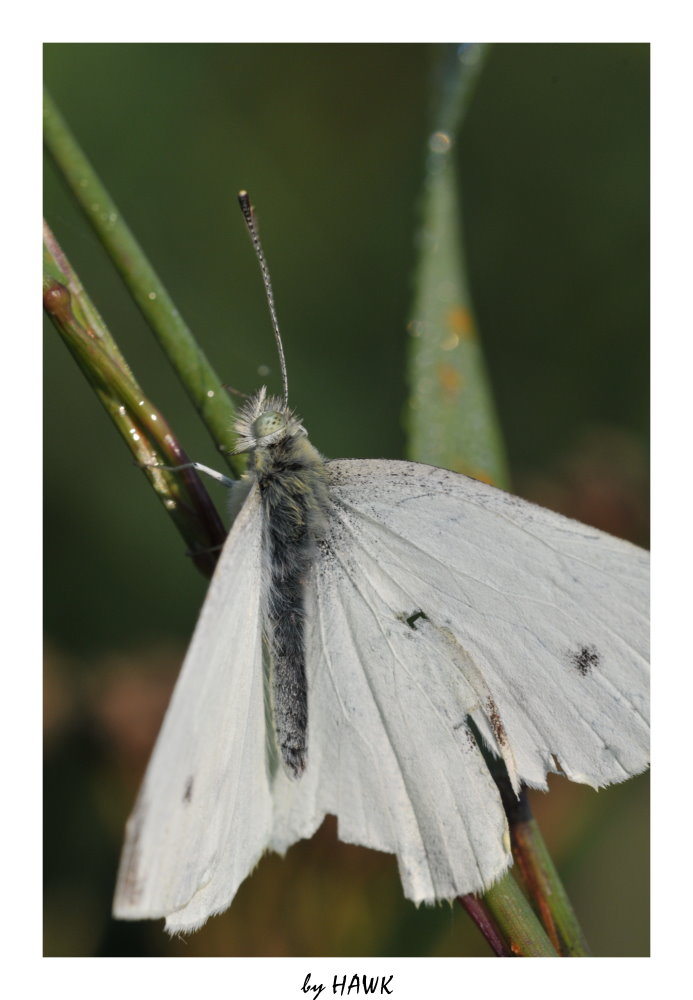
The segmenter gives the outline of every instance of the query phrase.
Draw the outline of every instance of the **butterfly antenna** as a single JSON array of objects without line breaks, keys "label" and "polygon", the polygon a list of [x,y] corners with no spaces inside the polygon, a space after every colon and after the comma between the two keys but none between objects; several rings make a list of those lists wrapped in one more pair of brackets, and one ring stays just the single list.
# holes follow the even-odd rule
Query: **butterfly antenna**
[{"label": "butterfly antenna", "polygon": [[255,221],[254,211],[247,191],[243,190],[238,193],[238,199],[246,224],[260,267],[271,317],[280,363],[283,388],[283,397],[284,405],[288,407],[288,379],[283,346],[279,328],[269,270],[257,229]]}]

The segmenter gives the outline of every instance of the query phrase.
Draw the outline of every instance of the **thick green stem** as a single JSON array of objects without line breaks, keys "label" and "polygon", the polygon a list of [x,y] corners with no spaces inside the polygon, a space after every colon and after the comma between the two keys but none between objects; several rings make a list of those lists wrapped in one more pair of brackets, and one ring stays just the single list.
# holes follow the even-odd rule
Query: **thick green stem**
[{"label": "thick green stem", "polygon": [[566,957],[584,957],[590,955],[587,943],[572,906],[559,877],[535,819],[531,815],[526,819],[511,825],[511,838],[515,860],[554,945]]},{"label": "thick green stem", "polygon": [[172,472],[159,466],[178,466],[186,463],[188,458],[161,412],[146,398],[110,334],[50,230],[46,226],[44,236],[44,269],[43,290],[44,308],[79,365],[137,463],[141,467],[183,538],[198,568],[210,577],[225,536],[225,530],[216,510],[195,472],[190,469]]},{"label": "thick green stem", "polygon": [[484,894],[483,898],[498,927],[505,937],[513,954],[524,957],[558,957],[558,954],[511,874],[509,872]]}]

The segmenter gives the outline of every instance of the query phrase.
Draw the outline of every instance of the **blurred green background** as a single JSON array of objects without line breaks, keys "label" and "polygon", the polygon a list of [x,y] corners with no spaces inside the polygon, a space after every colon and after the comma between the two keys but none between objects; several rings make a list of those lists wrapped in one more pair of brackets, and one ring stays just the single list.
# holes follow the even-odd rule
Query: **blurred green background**
[{"label": "blurred green background", "polygon": [[[292,402],[304,418],[314,444],[330,457],[403,457],[407,326],[434,70],[441,47],[425,45],[52,45],[45,46],[45,78],[52,95],[225,383],[249,392],[265,381],[279,389],[271,328],[255,262],[234,196],[247,186],[257,207],[285,340]],[[184,556],[182,543],[50,324],[45,325],[45,954],[56,955],[487,955],[488,949],[460,907],[417,908],[403,899],[393,858],[337,843],[333,820],[282,859],[267,856],[243,886],[229,911],[183,942],[168,940],[159,923],[117,924],[108,916],[122,831],[207,584]],[[491,48],[457,147],[469,277],[516,488],[519,494],[644,545],[648,544],[649,49],[644,45],[504,45]],[[536,795],[534,806],[595,955],[648,954],[648,784],[645,776],[598,793],[554,778],[550,795]],[[218,467],[213,446],[101,248],[48,162],[44,213],[152,401],[165,412],[190,455]]]}]

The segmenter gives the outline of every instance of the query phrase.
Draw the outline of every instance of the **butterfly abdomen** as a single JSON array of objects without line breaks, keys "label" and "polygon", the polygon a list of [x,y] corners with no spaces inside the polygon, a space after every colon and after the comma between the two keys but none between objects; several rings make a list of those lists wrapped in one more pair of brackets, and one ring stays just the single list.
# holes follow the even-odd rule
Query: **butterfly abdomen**
[{"label": "butterfly abdomen", "polygon": [[264,570],[264,623],[271,655],[271,679],[272,709],[278,746],[284,763],[291,774],[298,777],[305,768],[307,749],[307,692],[305,660],[304,613],[304,593],[306,577],[315,554],[315,544],[323,529],[327,499],[326,477],[322,458],[305,437],[288,436],[255,454],[255,470],[262,499],[264,517],[263,538]]}]

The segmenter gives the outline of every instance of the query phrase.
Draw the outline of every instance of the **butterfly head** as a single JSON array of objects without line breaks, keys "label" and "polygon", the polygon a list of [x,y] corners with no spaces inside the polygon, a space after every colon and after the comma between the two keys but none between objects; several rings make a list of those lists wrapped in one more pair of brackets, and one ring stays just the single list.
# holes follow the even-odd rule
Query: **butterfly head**
[{"label": "butterfly head", "polygon": [[285,438],[305,437],[307,433],[300,421],[280,397],[267,396],[266,388],[262,387],[259,392],[248,400],[239,413],[235,427],[238,439],[236,454],[266,448]]}]

